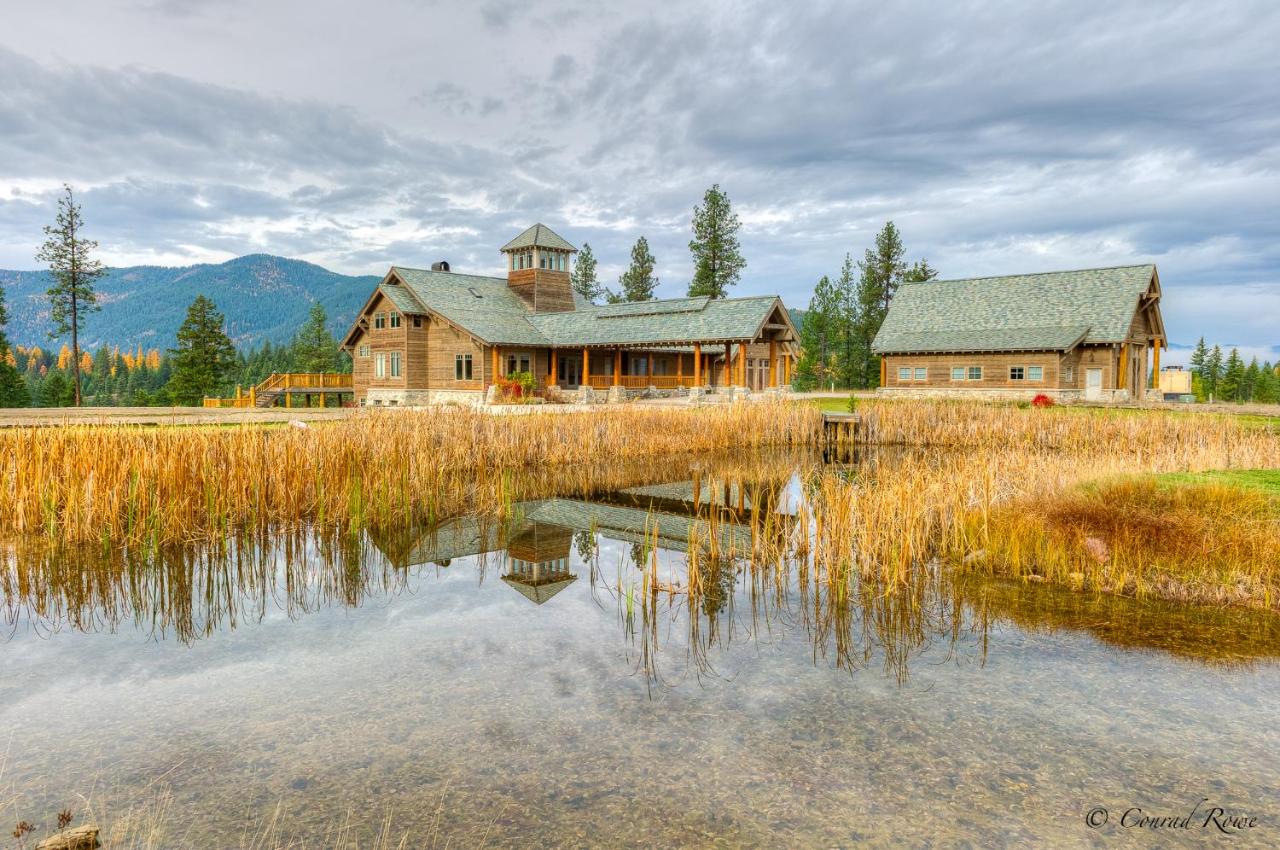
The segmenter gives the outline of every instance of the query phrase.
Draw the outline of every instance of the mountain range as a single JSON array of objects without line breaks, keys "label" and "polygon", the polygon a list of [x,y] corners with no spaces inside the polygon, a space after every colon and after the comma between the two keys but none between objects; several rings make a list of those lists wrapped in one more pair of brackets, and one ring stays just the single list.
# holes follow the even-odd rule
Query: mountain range
[{"label": "mountain range", "polygon": [[[129,349],[137,347],[167,349],[175,344],[176,334],[194,297],[201,294],[211,298],[225,317],[227,333],[239,348],[253,347],[265,341],[282,344],[293,337],[316,301],[324,305],[333,334],[339,337],[344,334],[380,277],[342,275],[305,261],[257,253],[221,263],[176,267],[140,266],[113,268],[95,285],[101,310],[86,316],[81,331],[81,347],[90,351],[103,344]],[[0,271],[0,285],[5,291],[10,317],[5,333],[13,344],[50,346],[50,326],[47,293],[52,281],[48,271]],[[793,308],[790,315],[798,328],[804,312]]]},{"label": "mountain range", "polygon": [[[316,301],[325,306],[334,336],[343,334],[380,278],[376,276],[351,276],[335,273],[308,262],[258,253],[222,263],[175,267],[143,266],[113,268],[95,285],[101,310],[86,316],[81,331],[81,347],[91,350],[101,344],[162,349],[174,346],[177,332],[193,299],[201,294],[211,298],[226,318],[227,333],[238,347],[250,347],[266,341],[284,342],[292,338]],[[47,271],[0,271],[0,285],[5,291],[9,317],[5,333],[13,344],[49,346],[49,305],[46,295],[52,279]]]}]

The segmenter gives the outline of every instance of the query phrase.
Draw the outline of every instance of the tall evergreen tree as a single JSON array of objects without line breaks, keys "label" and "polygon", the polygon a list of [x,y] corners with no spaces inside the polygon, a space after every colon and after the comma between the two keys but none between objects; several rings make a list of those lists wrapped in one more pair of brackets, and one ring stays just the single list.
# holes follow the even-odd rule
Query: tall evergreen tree
[{"label": "tall evergreen tree", "polygon": [[1244,374],[1241,387],[1240,400],[1245,401],[1249,401],[1253,400],[1261,371],[1261,367],[1255,355],[1252,359]]},{"label": "tall evergreen tree", "polygon": [[1206,370],[1206,366],[1209,355],[1209,351],[1206,345],[1204,337],[1202,335],[1197,344],[1190,357],[1189,363],[1190,369],[1194,376],[1199,376],[1202,381],[1207,379]]},{"label": "tall evergreen tree", "polygon": [[1223,358],[1220,346],[1215,344],[1205,359],[1203,382],[1204,388],[1209,395],[1216,397],[1220,395],[1219,384],[1223,376]]},{"label": "tall evergreen tree", "polygon": [[97,241],[85,239],[81,234],[83,223],[80,206],[75,203],[72,187],[64,185],[65,195],[59,199],[56,223],[45,227],[46,240],[37,254],[36,260],[47,263],[55,283],[47,292],[51,307],[50,317],[53,327],[49,337],[54,338],[70,333],[72,358],[73,394],[75,406],[80,406],[82,399],[79,338],[83,315],[98,309],[94,284],[106,271],[102,264],[91,255],[98,248]]},{"label": "tall evergreen tree", "polygon": [[571,276],[571,285],[575,292],[588,301],[593,303],[604,294],[604,290],[597,278],[597,261],[589,243],[584,242],[582,248],[578,253]]},{"label": "tall evergreen tree", "polygon": [[841,342],[842,308],[838,294],[829,277],[825,275],[818,281],[812,296],[800,330],[801,356],[797,364],[795,383],[796,389],[804,391],[827,383],[831,378]]},{"label": "tall evergreen tree", "polygon": [[900,234],[893,222],[889,220],[875,237],[875,249],[868,249],[859,265],[861,274],[856,289],[856,317],[853,323],[853,332],[856,338],[851,352],[854,362],[850,364],[850,374],[855,387],[872,387],[879,383],[879,358],[871,352],[871,346],[886,316],[893,297],[901,283],[933,279],[938,273],[923,259],[909,268],[904,261],[905,251]]},{"label": "tall evergreen tree", "polygon": [[656,262],[650,251],[647,239],[641,236],[631,250],[631,262],[629,268],[618,278],[622,289],[621,294],[608,293],[608,299],[611,303],[653,300],[656,287],[659,281],[653,274]]},{"label": "tall evergreen tree", "polygon": [[327,324],[327,315],[323,306],[317,302],[310,309],[307,321],[292,340],[291,351],[293,362],[299,371],[316,373],[345,371],[344,358],[335,339],[329,330]]},{"label": "tall evergreen tree", "polygon": [[27,407],[31,401],[26,382],[18,370],[16,356],[13,363],[8,362],[13,355],[3,329],[7,323],[7,312],[3,287],[0,287],[0,407]]},{"label": "tall evergreen tree", "polygon": [[1240,394],[1245,375],[1245,367],[1237,349],[1233,348],[1229,355],[1217,386],[1223,401],[1237,401],[1241,400]]},{"label": "tall evergreen tree", "polygon": [[181,405],[198,405],[204,397],[217,394],[235,361],[235,350],[224,329],[224,318],[210,299],[200,294],[190,306],[185,319],[177,334],[177,348],[169,351],[173,361],[173,371],[168,383],[168,389],[175,403]]},{"label": "tall evergreen tree", "polygon": [[736,284],[746,263],[741,254],[737,233],[740,227],[739,218],[732,210],[728,196],[715,183],[704,195],[702,207],[695,207],[692,220],[693,238],[689,244],[694,264],[694,275],[688,290],[689,296],[709,296],[724,299],[730,286]]},{"label": "tall evergreen tree", "polygon": [[1280,400],[1280,375],[1273,369],[1272,364],[1268,362],[1263,365],[1254,388],[1253,400],[1259,403],[1275,403]]},{"label": "tall evergreen tree", "polygon": [[858,284],[854,271],[855,265],[851,254],[846,253],[840,273],[833,283],[837,306],[833,326],[835,380],[845,387],[858,386],[865,354],[860,337],[856,330],[859,313]]}]

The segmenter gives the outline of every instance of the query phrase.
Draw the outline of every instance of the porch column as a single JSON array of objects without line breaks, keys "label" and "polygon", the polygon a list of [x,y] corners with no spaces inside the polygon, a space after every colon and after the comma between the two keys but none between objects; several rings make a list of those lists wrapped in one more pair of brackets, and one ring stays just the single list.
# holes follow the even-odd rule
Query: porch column
[{"label": "porch column", "polygon": [[702,386],[701,376],[702,372],[702,353],[700,343],[695,343],[694,348],[694,381],[693,386]]},{"label": "porch column", "polygon": [[613,385],[617,386],[621,385],[621,373],[622,353],[620,348],[615,348],[615,352],[613,370]]},{"label": "porch column", "polygon": [[882,356],[880,360],[880,378],[879,385],[882,387],[886,386],[887,368],[887,360]]},{"label": "porch column", "polygon": [[777,343],[776,339],[771,339],[769,345],[769,388],[777,388],[778,357],[777,359]]},{"label": "porch column", "polygon": [[783,386],[789,386],[791,382],[790,380],[791,364],[791,356],[789,352],[784,354],[782,359],[783,381]]},{"label": "porch column", "polygon": [[550,348],[550,379],[548,382],[549,387],[556,387],[558,384],[558,357],[556,348]]},{"label": "porch column", "polygon": [[745,387],[748,385],[747,374],[747,343],[739,343],[739,377],[740,381],[739,385]]},{"label": "porch column", "polygon": [[677,355],[677,386],[683,386],[683,363],[684,353],[680,351]]},{"label": "porch column", "polygon": [[1152,385],[1154,389],[1159,389],[1160,356],[1160,352],[1162,345],[1162,341],[1156,338],[1153,345]]},{"label": "porch column", "polygon": [[589,355],[589,351],[585,346],[583,349],[583,369],[582,386],[590,386]]},{"label": "porch column", "polygon": [[1115,388],[1118,389],[1125,389],[1127,384],[1128,348],[1127,343],[1121,345],[1119,362],[1119,366]]},{"label": "porch column", "polygon": [[499,352],[498,348],[495,344],[491,349],[491,370],[490,383],[496,384],[499,376]]},{"label": "porch column", "polygon": [[724,370],[724,385],[727,387],[732,386],[732,367],[731,344],[726,343],[724,347],[724,355],[725,359]]}]

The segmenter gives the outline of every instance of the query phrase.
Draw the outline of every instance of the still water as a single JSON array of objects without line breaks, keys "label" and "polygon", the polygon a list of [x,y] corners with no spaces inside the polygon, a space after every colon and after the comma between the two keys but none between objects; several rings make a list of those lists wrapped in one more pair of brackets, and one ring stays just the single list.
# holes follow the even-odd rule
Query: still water
[{"label": "still water", "polygon": [[[84,817],[163,829],[155,847],[366,846],[384,829],[414,847],[518,846],[1277,846],[1280,842],[1279,627],[1272,616],[1090,596],[932,571],[926,589],[891,600],[871,589],[834,603],[796,563],[762,572],[742,557],[756,533],[794,534],[806,469],[792,460],[749,464],[675,458],[633,476],[517,504],[504,522],[465,516],[410,530],[283,534],[210,552],[47,552],[17,545],[4,562],[0,687],[0,846],[19,818],[49,826],[63,807]],[[686,591],[690,538],[718,553],[704,562],[704,591],[691,603]],[[1257,820],[1229,837],[1201,822],[1216,808]],[[1126,810],[1180,819],[1199,806],[1187,826],[1123,826]]]}]

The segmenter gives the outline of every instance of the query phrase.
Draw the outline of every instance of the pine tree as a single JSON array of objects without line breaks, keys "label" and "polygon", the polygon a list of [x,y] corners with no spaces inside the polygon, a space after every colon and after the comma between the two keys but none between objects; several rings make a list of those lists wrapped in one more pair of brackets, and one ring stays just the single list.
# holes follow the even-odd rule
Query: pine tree
[{"label": "pine tree", "polygon": [[59,370],[52,370],[41,380],[38,386],[37,397],[41,407],[62,407],[71,406],[74,402],[74,387],[65,373]]},{"label": "pine tree", "polygon": [[[875,249],[868,249],[859,265],[861,274],[856,291],[856,318],[853,324],[855,340],[851,354],[855,362],[851,363],[850,373],[854,386],[866,388],[879,384],[879,359],[871,351],[872,343],[887,314],[890,303],[899,286],[906,280],[908,269],[903,258],[905,253],[900,233],[890,220],[875,237]],[[920,274],[937,274],[925,263],[918,263],[913,268]]]},{"label": "pine tree", "polygon": [[1223,359],[1220,345],[1215,345],[1205,359],[1203,382],[1205,391],[1212,397],[1220,396],[1219,385],[1223,375]]},{"label": "pine tree", "polygon": [[856,330],[859,313],[859,306],[857,294],[857,279],[854,273],[855,265],[851,255],[846,253],[839,275],[834,282],[836,308],[832,318],[833,349],[832,354],[836,379],[842,386],[851,387],[858,386],[865,354],[860,337]]},{"label": "pine tree", "polygon": [[7,322],[7,314],[4,291],[0,286],[0,407],[27,407],[30,403],[30,397],[26,383],[16,366],[17,360],[15,353],[11,349],[3,330]]},{"label": "pine tree", "polygon": [[1237,349],[1232,348],[1221,377],[1217,385],[1221,395],[1221,399],[1225,401],[1241,401],[1240,394],[1245,374],[1245,368]]},{"label": "pine tree", "polygon": [[1241,386],[1240,401],[1249,401],[1253,400],[1261,371],[1261,367],[1255,355],[1251,360],[1250,364],[1245,371]]},{"label": "pine tree", "polygon": [[653,300],[655,290],[659,281],[653,274],[656,262],[650,251],[646,237],[641,236],[631,250],[631,265],[618,279],[622,289],[620,294],[608,293],[607,298],[611,303]]},{"label": "pine tree", "polygon": [[224,329],[224,319],[210,299],[200,295],[193,301],[177,334],[177,348],[169,351],[173,364],[173,370],[167,388],[175,403],[182,405],[198,405],[205,396],[214,396],[222,386],[235,361],[235,350]]},{"label": "pine tree", "polygon": [[1265,363],[1260,371],[1254,390],[1253,401],[1260,403],[1275,403],[1280,400],[1280,377],[1270,363]]},{"label": "pine tree", "polygon": [[825,275],[818,281],[800,329],[801,356],[796,368],[795,389],[806,391],[825,384],[829,379],[829,364],[840,343],[841,306],[837,292],[829,278]]},{"label": "pine tree", "polygon": [[1203,335],[1199,340],[1190,358],[1189,364],[1191,372],[1203,380],[1207,379],[1206,369],[1209,353]]},{"label": "pine tree", "polygon": [[688,290],[690,296],[726,297],[729,287],[736,284],[746,263],[741,254],[737,233],[740,228],[739,218],[732,210],[728,196],[715,184],[704,194],[703,205],[694,209],[692,221],[693,238],[689,243],[694,265],[694,275]]},{"label": "pine tree", "polygon": [[[345,363],[337,342],[328,329],[326,312],[323,306],[317,302],[312,306],[307,320],[292,341],[291,350],[293,363],[299,371],[315,373],[344,371]],[[229,368],[233,368],[238,364],[234,363]]]},{"label": "pine tree", "polygon": [[56,225],[45,226],[46,241],[37,254],[37,260],[48,264],[55,282],[47,293],[51,306],[50,317],[53,327],[49,337],[54,338],[71,333],[72,370],[75,407],[82,403],[79,338],[83,316],[98,309],[94,284],[106,271],[100,262],[91,256],[98,246],[96,242],[82,238],[83,222],[80,207],[75,203],[72,187],[64,185],[65,195],[59,199]]},{"label": "pine tree", "polygon": [[588,301],[593,303],[605,293],[597,278],[597,262],[590,245],[584,242],[576,258],[571,276],[571,285],[575,292]]}]

